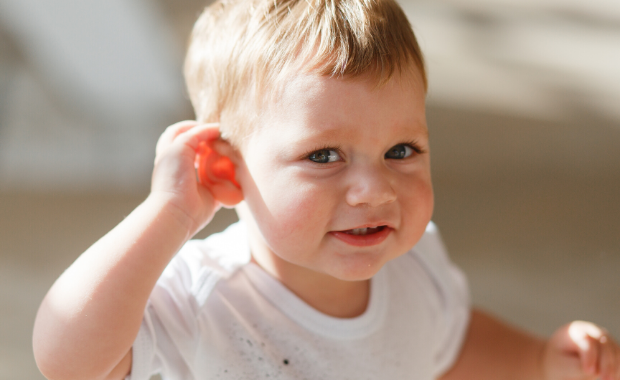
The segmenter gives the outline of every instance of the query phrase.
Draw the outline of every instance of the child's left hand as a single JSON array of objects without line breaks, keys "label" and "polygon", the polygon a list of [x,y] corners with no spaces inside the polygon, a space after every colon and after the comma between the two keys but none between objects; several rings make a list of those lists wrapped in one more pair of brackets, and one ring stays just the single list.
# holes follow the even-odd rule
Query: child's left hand
[{"label": "child's left hand", "polygon": [[543,354],[542,365],[546,380],[620,380],[620,347],[603,328],[588,322],[576,321],[559,328],[546,344]]}]

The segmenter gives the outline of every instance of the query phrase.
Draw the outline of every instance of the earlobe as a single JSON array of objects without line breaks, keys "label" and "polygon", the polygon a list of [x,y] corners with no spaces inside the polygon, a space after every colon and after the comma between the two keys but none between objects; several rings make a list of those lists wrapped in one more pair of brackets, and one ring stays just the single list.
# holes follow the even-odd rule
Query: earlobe
[{"label": "earlobe", "polygon": [[215,141],[201,141],[197,149],[195,160],[195,167],[197,172],[198,180],[201,184],[209,189],[217,201],[227,206],[231,206],[236,204],[243,200],[243,195],[240,187],[235,178],[235,168],[233,162],[227,157],[218,153],[211,145]]}]

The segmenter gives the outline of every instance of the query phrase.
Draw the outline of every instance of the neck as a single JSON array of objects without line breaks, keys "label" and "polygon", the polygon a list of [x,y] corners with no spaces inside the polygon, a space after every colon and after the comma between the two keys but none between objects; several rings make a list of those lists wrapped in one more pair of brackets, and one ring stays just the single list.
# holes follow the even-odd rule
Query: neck
[{"label": "neck", "polygon": [[345,318],[352,318],[363,314],[367,307],[370,294],[370,280],[356,281],[344,281],[325,274],[316,272],[287,262],[273,254],[268,255],[252,254],[252,261],[278,280],[307,304],[319,311],[332,317]]},{"label": "neck", "polygon": [[248,226],[249,240],[253,262],[279,281],[308,305],[319,311],[332,317],[345,318],[351,318],[356,317],[364,313],[368,305],[370,294],[370,280],[354,281],[345,281],[305,267],[293,264],[281,258],[271,251],[264,242],[258,229],[246,205],[244,204],[235,207],[241,219],[245,220]]}]

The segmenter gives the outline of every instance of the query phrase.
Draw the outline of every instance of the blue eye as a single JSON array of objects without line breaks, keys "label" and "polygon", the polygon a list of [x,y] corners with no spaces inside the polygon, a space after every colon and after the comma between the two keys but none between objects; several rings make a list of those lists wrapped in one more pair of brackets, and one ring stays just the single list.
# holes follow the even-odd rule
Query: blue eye
[{"label": "blue eye", "polygon": [[318,163],[326,163],[335,162],[341,159],[337,151],[330,149],[321,149],[310,154],[308,157],[311,161]]},{"label": "blue eye", "polygon": [[399,144],[389,149],[387,153],[385,154],[385,158],[390,159],[403,159],[408,157],[412,155],[414,151],[412,147],[403,144]]}]

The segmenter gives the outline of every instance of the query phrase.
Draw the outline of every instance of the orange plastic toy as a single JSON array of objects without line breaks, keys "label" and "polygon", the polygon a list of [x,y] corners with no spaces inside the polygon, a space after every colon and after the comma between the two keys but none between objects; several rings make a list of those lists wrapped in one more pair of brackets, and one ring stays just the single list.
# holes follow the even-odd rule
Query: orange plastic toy
[{"label": "orange plastic toy", "polygon": [[215,151],[208,146],[207,142],[203,141],[199,143],[195,160],[195,169],[196,167],[199,182],[204,185],[214,184],[214,182],[209,175],[210,171],[214,177],[221,179],[230,181],[240,189],[240,185],[235,181],[235,170],[234,165],[228,157],[218,155]]}]

